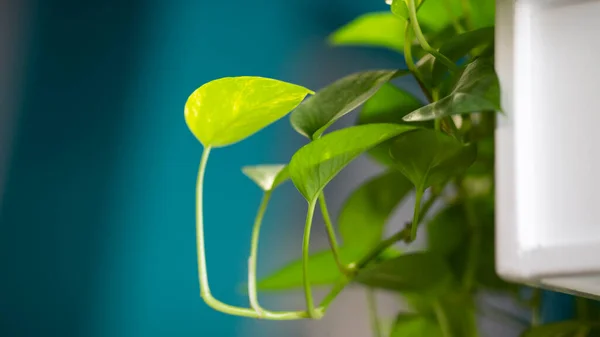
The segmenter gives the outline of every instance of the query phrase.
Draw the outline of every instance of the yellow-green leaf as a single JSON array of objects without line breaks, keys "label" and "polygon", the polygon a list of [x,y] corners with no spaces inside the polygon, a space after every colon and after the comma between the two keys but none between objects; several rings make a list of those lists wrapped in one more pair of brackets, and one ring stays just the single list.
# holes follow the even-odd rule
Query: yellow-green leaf
[{"label": "yellow-green leaf", "polygon": [[217,147],[224,147],[240,141],[254,134],[265,127],[283,117],[296,107],[312,91],[300,86],[268,78],[243,76],[241,77],[228,77],[219,79],[206,83],[192,93],[185,104],[185,120],[190,130],[204,146]]}]

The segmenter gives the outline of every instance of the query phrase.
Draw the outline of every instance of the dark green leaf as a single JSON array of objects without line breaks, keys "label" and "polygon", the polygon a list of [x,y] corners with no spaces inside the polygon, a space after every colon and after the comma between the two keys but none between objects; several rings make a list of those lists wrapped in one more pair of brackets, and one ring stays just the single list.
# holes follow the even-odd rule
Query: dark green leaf
[{"label": "dark green leaf", "polygon": [[400,202],[413,188],[412,184],[403,175],[396,171],[392,171],[376,177],[366,182],[353,192],[347,200],[343,207],[338,220],[340,234],[344,245],[351,246],[357,250],[365,252],[381,241],[383,233],[384,225],[392,212]]},{"label": "dark green leaf", "polygon": [[475,305],[471,294],[466,294],[459,291],[450,291],[440,296],[433,297],[414,295],[403,295],[411,307],[416,310],[419,314],[429,317],[435,317],[439,319],[441,313],[445,317],[448,323],[448,328],[451,336],[470,337],[478,337],[476,322],[476,314]]},{"label": "dark green leaf", "polygon": [[[280,291],[301,288],[303,284],[303,273],[302,260],[298,259],[259,281],[257,285],[258,289],[262,291]],[[331,250],[329,249],[311,255],[309,259],[309,272],[311,285],[316,286],[330,285],[339,279],[342,275],[335,261]],[[355,250],[350,247],[341,247],[339,252],[341,258],[344,263],[348,264],[357,260],[361,257],[361,252]]]},{"label": "dark green leaf", "polygon": [[[424,105],[418,99],[411,94],[389,83],[385,83],[376,94],[366,101],[358,117],[357,124],[388,123],[405,124],[403,117],[407,114],[419,108]],[[387,166],[391,166],[392,162],[389,153],[389,147],[393,140],[389,140],[369,151],[369,155],[379,162]],[[422,123],[423,127],[432,123]],[[421,126],[421,124],[413,124],[416,126]]]},{"label": "dark green leaf", "polygon": [[392,123],[405,124],[403,117],[407,114],[423,106],[422,102],[411,94],[387,82],[370,98],[366,101],[358,117],[357,124]]},{"label": "dark green leaf", "polygon": [[192,93],[185,104],[185,120],[190,130],[204,146],[219,147],[227,146],[240,141],[250,136],[289,113],[312,91],[300,86],[268,78],[243,76],[223,78],[206,83]]},{"label": "dark green leaf", "polygon": [[333,132],[306,145],[296,152],[292,158],[289,165],[290,176],[295,186],[309,202],[314,201],[322,190],[333,177],[354,159],[364,152],[389,139],[415,129],[409,126],[392,124],[370,124],[351,127]]},{"label": "dark green leaf", "polygon": [[485,59],[478,59],[469,64],[461,74],[454,88],[450,94],[440,100],[425,106],[403,117],[405,121],[422,121],[431,120],[446,116],[486,111],[500,111],[500,91],[498,78],[495,72],[493,62]]},{"label": "dark green leaf", "polygon": [[324,131],[336,121],[359,106],[376,93],[383,84],[387,82],[396,74],[397,70],[376,70],[357,73],[345,77],[333,83],[321,90],[315,95],[311,97],[298,106],[296,110],[291,114],[291,121],[292,125],[296,131],[310,139],[314,139],[319,138]]},{"label": "dark green leaf", "polygon": [[275,189],[276,187],[289,179],[289,174],[287,166],[282,164],[277,165],[269,165],[247,166],[242,168],[242,172],[248,177],[252,180],[264,191],[269,191]]},{"label": "dark green leaf", "polygon": [[468,233],[468,228],[466,222],[462,205],[452,205],[439,212],[427,225],[427,230],[428,246],[430,251],[439,253],[445,255],[451,254],[463,245]]},{"label": "dark green leaf", "polygon": [[[439,50],[441,54],[456,62],[472,51],[476,49],[488,46],[493,45],[494,41],[494,27],[486,27],[461,34],[453,37],[443,44]],[[439,83],[447,69],[439,60],[435,60],[433,66],[432,77],[433,83]]]},{"label": "dark green leaf", "polygon": [[353,21],[335,31],[329,38],[330,43],[334,45],[361,46],[384,47],[403,53],[405,29],[406,24],[404,20],[400,19],[390,12],[376,12],[362,15]]},{"label": "dark green leaf", "polygon": [[417,253],[405,254],[393,259],[388,260],[363,270],[356,276],[356,281],[370,287],[377,288],[400,291],[404,293],[415,293],[432,296],[444,292],[451,283],[452,279],[450,269],[442,257],[436,254],[424,252],[426,253]]},{"label": "dark green leaf", "polygon": [[397,168],[413,183],[418,190],[424,190],[433,185],[437,185],[445,182],[450,178],[460,174],[466,170],[474,161],[476,156],[476,148],[473,146],[466,146],[462,144],[457,140],[440,132],[426,129],[420,129],[402,135],[397,138],[391,148],[391,155]]},{"label": "dark green leaf", "polygon": [[578,321],[564,321],[566,322],[553,323],[535,327],[528,329],[521,337],[579,337],[578,333],[583,329],[589,329],[589,327],[586,323]]},{"label": "dark green leaf", "polygon": [[391,337],[444,337],[441,329],[436,321],[430,317],[420,315],[408,314],[401,314],[397,319],[392,330]]}]

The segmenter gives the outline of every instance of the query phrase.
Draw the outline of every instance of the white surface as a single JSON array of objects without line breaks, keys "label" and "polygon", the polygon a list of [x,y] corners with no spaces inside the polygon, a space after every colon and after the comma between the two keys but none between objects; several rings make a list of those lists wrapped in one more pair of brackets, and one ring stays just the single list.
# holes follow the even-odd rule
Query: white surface
[{"label": "white surface", "polygon": [[559,287],[571,291],[600,295],[600,278],[579,275],[600,274],[600,201],[596,194],[600,186],[600,112],[592,103],[600,93],[600,67],[595,67],[600,50],[595,37],[600,28],[600,0],[571,1],[533,0],[497,0],[496,65],[501,82],[505,117],[500,117],[496,133],[497,145],[497,269],[501,275],[511,279]]}]

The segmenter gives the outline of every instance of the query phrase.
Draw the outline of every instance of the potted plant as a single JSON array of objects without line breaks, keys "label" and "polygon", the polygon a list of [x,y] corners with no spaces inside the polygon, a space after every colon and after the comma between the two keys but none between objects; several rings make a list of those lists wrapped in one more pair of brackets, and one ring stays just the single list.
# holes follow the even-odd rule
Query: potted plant
[{"label": "potted plant", "polygon": [[[261,77],[237,77],[221,78],[205,84],[192,93],[185,105],[185,118],[190,130],[204,146],[197,181],[197,234],[199,281],[202,299],[211,307],[227,314],[271,320],[320,319],[344,288],[351,284],[363,285],[367,291],[380,290],[398,292],[413,310],[399,313],[392,327],[382,327],[373,314],[374,335],[466,337],[479,335],[476,323],[478,307],[474,298],[483,292],[494,291],[513,296],[532,310],[534,318],[523,336],[593,336],[600,314],[591,301],[579,298],[578,320],[539,325],[540,291],[528,293],[515,284],[504,282],[495,272],[494,255],[495,194],[494,177],[494,134],[497,113],[502,113],[500,87],[495,68],[494,45],[494,0],[393,0],[389,12],[365,14],[332,34],[330,40],[333,45],[365,45],[389,48],[404,55],[407,69],[379,69],[351,74],[316,92],[299,85]],[[245,167],[242,171],[265,192],[254,223],[248,262],[248,308],[230,306],[211,295],[206,264],[203,213],[203,183],[210,152],[241,141],[291,112],[290,119],[293,129],[306,137],[307,143],[291,156],[289,163]],[[301,257],[283,269],[259,281],[256,277],[257,254],[261,223],[271,196],[278,186],[290,180],[308,203]],[[386,169],[382,174],[365,182],[349,196],[335,224],[328,210],[324,188],[350,162],[365,153]],[[295,311],[274,311],[261,307],[257,291],[299,289],[304,291],[305,309]],[[382,236],[389,214],[411,193],[416,195],[413,216],[402,230],[389,237]],[[314,213],[317,207],[322,211],[330,246],[325,252],[309,252],[309,245]],[[413,243],[420,227],[427,227],[427,249],[410,253],[399,252],[393,245],[398,242]],[[421,100],[394,84],[394,78],[413,76],[427,101]],[[333,123],[361,106],[356,125],[328,132]],[[330,293],[319,302],[314,301],[313,286],[330,286]],[[438,201],[444,204],[440,211],[432,212],[432,205]]]}]

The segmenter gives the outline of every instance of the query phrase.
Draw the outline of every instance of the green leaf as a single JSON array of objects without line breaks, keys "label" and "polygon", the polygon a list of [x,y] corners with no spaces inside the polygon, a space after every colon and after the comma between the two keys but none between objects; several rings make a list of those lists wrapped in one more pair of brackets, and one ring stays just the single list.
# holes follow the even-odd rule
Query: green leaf
[{"label": "green leaf", "polygon": [[589,327],[586,323],[578,321],[564,321],[566,322],[553,323],[539,326],[528,329],[521,337],[580,337],[577,335],[582,329],[589,328]]},{"label": "green leaf", "polygon": [[448,324],[447,326],[450,332],[449,335],[453,336],[468,337],[476,337],[480,335],[477,333],[476,318],[476,311],[472,294],[466,294],[459,291],[450,291],[440,296],[432,297],[413,295],[403,296],[412,308],[420,314],[429,317],[437,317],[441,311],[446,318]]},{"label": "green leaf", "polygon": [[452,205],[439,212],[427,225],[427,231],[428,247],[430,251],[439,253],[443,255],[448,255],[454,252],[463,245],[468,233],[468,229],[462,205]]},{"label": "green leaf", "polygon": [[329,40],[333,45],[342,46],[363,46],[382,47],[403,53],[405,29],[406,24],[404,20],[400,19],[390,12],[376,12],[363,15],[342,27],[329,36]]},{"label": "green leaf", "polygon": [[[258,289],[262,291],[281,291],[301,288],[303,285],[303,273],[302,260],[299,259],[292,262],[270,275],[259,281],[257,285]],[[309,259],[309,271],[310,281],[312,286],[323,286],[335,283],[342,275],[337,265],[330,249],[328,249],[311,255]],[[339,253],[342,260],[346,265],[357,260],[361,257],[361,253],[349,247],[340,247]]]},{"label": "green leaf", "polygon": [[441,117],[453,115],[487,111],[500,111],[500,90],[498,78],[495,72],[493,62],[486,59],[477,59],[468,65],[461,74],[451,93],[438,101],[425,106],[403,117],[405,121],[420,121],[433,120]]},{"label": "green leaf", "polygon": [[[443,44],[439,50],[439,52],[455,62],[459,60],[475,49],[493,45],[494,41],[494,27],[487,27],[467,32],[453,37]],[[432,75],[433,83],[439,83],[448,67],[438,60],[434,60]]]},{"label": "green leaf", "polygon": [[222,78],[206,83],[192,93],[185,104],[185,120],[190,130],[204,146],[219,147],[227,146],[240,141],[252,135],[272,123],[283,117],[300,104],[305,97],[314,92],[310,90],[300,86],[268,78],[243,76]]},{"label": "green leaf", "polygon": [[269,165],[247,166],[242,168],[242,172],[253,181],[264,191],[270,191],[274,189],[281,184],[289,179],[289,172],[287,166],[283,164],[277,165]]},{"label": "green leaf", "polygon": [[391,171],[378,176],[368,181],[362,185],[352,193],[345,203],[341,211],[338,221],[340,235],[345,246],[351,246],[359,251],[365,252],[381,241],[385,224],[392,212],[400,202],[413,188],[412,184],[403,175],[396,171]]},{"label": "green leaf", "polygon": [[370,287],[399,291],[406,293],[416,293],[424,295],[433,296],[444,292],[451,283],[452,279],[451,271],[443,258],[439,255],[427,252],[405,254],[393,259],[388,260],[371,267],[369,267],[359,272],[355,280],[360,283]]},{"label": "green leaf", "polygon": [[429,317],[412,314],[400,314],[397,319],[392,330],[391,337],[444,337],[443,333],[436,321]]},{"label": "green leaf", "polygon": [[381,87],[373,96],[366,101],[358,116],[357,124],[390,123],[405,124],[403,117],[407,114],[423,106],[423,103],[413,95],[401,89],[390,83],[384,83]]},{"label": "green leaf", "polygon": [[359,106],[376,93],[379,88],[391,79],[397,72],[397,70],[376,70],[352,74],[341,79],[333,83],[321,90],[315,95],[299,105],[297,109],[291,114],[291,121],[292,125],[296,131],[310,139],[314,139],[319,138],[324,131],[336,121]]},{"label": "green leaf", "polygon": [[[423,106],[422,102],[411,94],[389,83],[385,83],[376,94],[366,101],[358,117],[357,124],[387,123],[406,124],[402,118],[407,114]],[[374,148],[368,152],[375,160],[387,166],[391,166],[392,162],[389,153],[389,148],[393,140],[389,140]],[[432,124],[429,122],[412,125],[419,126],[428,126]]]},{"label": "green leaf", "polygon": [[426,129],[421,129],[415,131],[409,132],[397,137],[390,150],[395,165],[415,186],[419,190],[423,191],[427,188],[433,185],[437,185],[445,182],[450,178],[460,174],[466,170],[474,161],[476,156],[476,147],[469,145],[465,146],[457,140],[440,132]]},{"label": "green leaf", "polygon": [[405,20],[409,20],[409,11],[405,0],[393,0],[392,4],[391,5],[391,9],[392,13]]},{"label": "green leaf", "polygon": [[348,164],[362,153],[387,140],[408,131],[415,130],[410,126],[391,124],[367,124],[369,125],[354,126],[333,132],[306,145],[296,152],[292,158],[289,165],[290,176],[295,186],[306,199],[310,202],[314,201],[328,182]]}]

